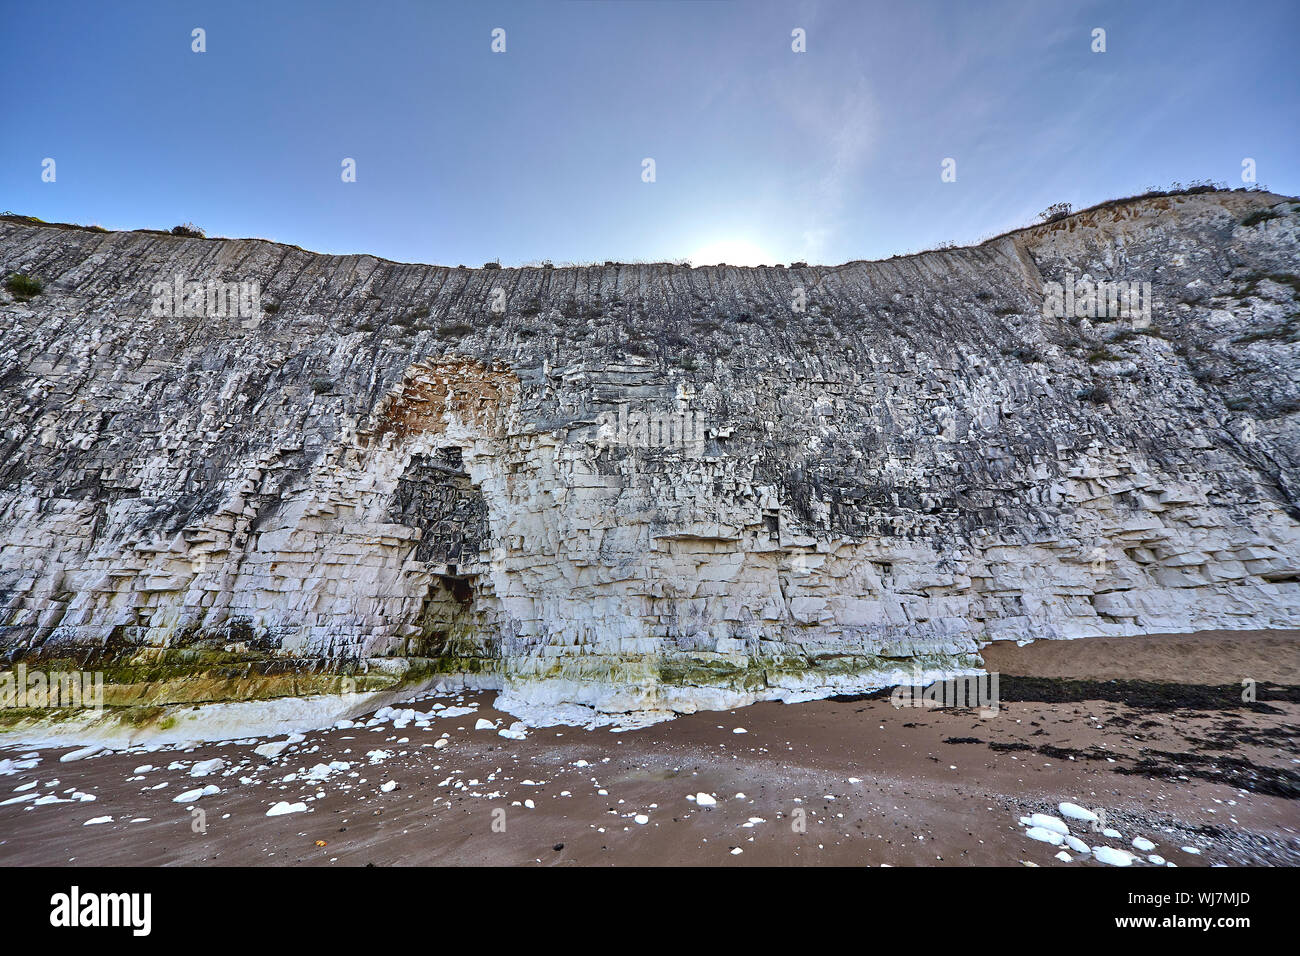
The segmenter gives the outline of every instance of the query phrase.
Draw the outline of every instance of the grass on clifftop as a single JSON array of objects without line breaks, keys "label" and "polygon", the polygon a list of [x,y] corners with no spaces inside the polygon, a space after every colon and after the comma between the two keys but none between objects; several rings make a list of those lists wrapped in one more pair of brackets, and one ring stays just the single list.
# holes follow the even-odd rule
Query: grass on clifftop
[{"label": "grass on clifftop", "polygon": [[38,295],[43,291],[43,283],[38,279],[19,273],[13,273],[6,280],[6,287],[16,301],[25,302]]}]

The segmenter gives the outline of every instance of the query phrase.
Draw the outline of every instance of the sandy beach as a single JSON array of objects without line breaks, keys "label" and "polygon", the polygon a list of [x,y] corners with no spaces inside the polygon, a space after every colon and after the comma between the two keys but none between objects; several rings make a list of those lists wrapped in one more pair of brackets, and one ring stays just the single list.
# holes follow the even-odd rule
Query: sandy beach
[{"label": "sandy beach", "polygon": [[[533,728],[521,740],[499,735],[515,718],[492,709],[493,694],[424,698],[353,725],[308,734],[271,758],[254,750],[286,736],[59,759],[72,751],[4,747],[0,758],[36,764],[0,777],[0,865],[615,865],[977,865],[1102,866],[1096,856],[1027,836],[1032,813],[1059,816],[1062,801],[1095,811],[1100,822],[1067,820],[1073,840],[1128,851],[1135,866],[1300,864],[1300,749],[1296,745],[1300,689],[1283,681],[1300,671],[1300,633],[1205,634],[990,646],[986,658],[1001,676],[999,713],[984,719],[977,710],[896,708],[885,691],[867,696],[699,713],[637,730]],[[1253,704],[1239,699],[1242,673],[1262,675]]]}]

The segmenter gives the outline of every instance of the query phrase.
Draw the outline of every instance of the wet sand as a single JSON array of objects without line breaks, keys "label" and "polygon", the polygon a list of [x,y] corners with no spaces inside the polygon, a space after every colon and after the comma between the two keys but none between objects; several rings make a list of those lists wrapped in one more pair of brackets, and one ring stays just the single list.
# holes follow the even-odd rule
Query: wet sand
[{"label": "wet sand", "polygon": [[[1169,683],[1164,650],[1127,654],[1128,682],[1104,684],[1108,657],[1089,640],[1031,645],[989,655],[1003,672],[1001,712],[985,720],[975,710],[895,708],[885,695],[695,714],[638,730],[532,729],[522,741],[475,729],[478,718],[513,721],[490,707],[495,695],[465,696],[476,712],[395,728],[393,722],[313,733],[272,761],[254,754],[252,742],[102,755],[61,764],[61,751],[42,749],[37,767],[0,777],[0,801],[33,793],[91,793],[94,802],[0,804],[0,864],[545,865],[983,865],[1102,866],[1077,852],[1069,864],[1055,859],[1061,848],[1029,839],[1017,819],[1067,801],[1100,811],[1122,838],[1104,838],[1081,823],[1071,829],[1084,843],[1125,848],[1139,835],[1157,844],[1153,852],[1179,866],[1300,863],[1300,687],[1261,683],[1258,702],[1242,703],[1238,680]],[[352,764],[318,784],[303,781],[301,771],[334,760]],[[223,757],[232,775],[188,776],[193,762]],[[178,793],[209,783],[221,790],[187,805],[172,802]],[[1199,636],[1207,648],[1217,639],[1224,656],[1239,653],[1233,635]],[[265,816],[278,801],[306,801],[307,812]],[[1274,638],[1288,655],[1299,646],[1293,632]],[[1055,668],[1093,681],[1062,681],[1042,674]],[[411,706],[422,711],[452,698],[427,698]],[[1039,673],[1015,680],[1008,664]],[[711,808],[689,798],[700,792],[717,800]],[[18,757],[24,748],[5,748],[0,757]],[[368,752],[391,754],[372,765]],[[161,769],[133,775],[145,763]],[[1079,647],[1080,659],[1059,656]],[[190,807],[204,811],[203,828]]]},{"label": "wet sand", "polygon": [[1205,685],[1238,684],[1245,679],[1300,686],[1300,630],[1265,630],[1231,631],[1213,630],[1186,634],[1161,634],[1130,637],[1090,638],[1068,641],[1038,641],[1021,647],[1010,641],[995,642],[984,647],[982,656],[989,670],[1024,676],[1101,680],[1131,680]]}]

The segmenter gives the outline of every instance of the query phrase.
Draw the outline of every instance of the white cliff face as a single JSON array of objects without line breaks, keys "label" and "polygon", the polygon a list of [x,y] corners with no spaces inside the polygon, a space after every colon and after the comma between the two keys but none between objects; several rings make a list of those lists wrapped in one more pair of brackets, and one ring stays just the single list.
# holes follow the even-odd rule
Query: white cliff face
[{"label": "white cliff face", "polygon": [[[1094,210],[968,248],[837,267],[755,268],[612,265],[569,269],[450,269],[308,253],[271,243],[84,231],[0,218],[0,266],[43,279],[46,291],[26,303],[0,297],[0,647],[8,659],[104,667],[121,703],[307,694],[404,678],[501,688],[526,706],[588,705],[603,711],[682,711],[854,691],[975,666],[981,641],[1300,625],[1298,202],[1264,194],[1217,193],[1136,200]],[[1043,315],[1044,287],[1102,280],[1151,283],[1150,316]],[[154,282],[258,282],[265,314],[154,315]]]}]

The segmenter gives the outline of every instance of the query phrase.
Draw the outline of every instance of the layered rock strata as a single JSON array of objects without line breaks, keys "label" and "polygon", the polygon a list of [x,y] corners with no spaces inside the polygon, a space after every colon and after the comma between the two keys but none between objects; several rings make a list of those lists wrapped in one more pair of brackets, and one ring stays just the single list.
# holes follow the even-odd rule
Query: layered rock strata
[{"label": "layered rock strata", "polygon": [[[605,712],[686,710],[847,692],[974,666],[981,641],[1300,625],[1300,242],[1300,202],[1265,193],[1219,192],[1124,200],[969,247],[832,267],[625,265],[499,269],[446,268],[313,253],[269,242],[112,233],[0,218],[0,270],[40,278],[44,291],[24,301],[0,292],[0,648],[6,660],[104,669],[116,704],[321,693],[435,679],[498,688],[531,705],[582,704]],[[1150,283],[1149,310],[1072,305],[1043,307],[1056,290],[1092,282]],[[243,283],[256,294],[224,297],[210,283]],[[185,290],[169,308],[162,286]]]}]

